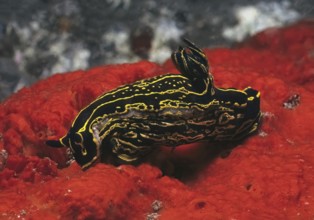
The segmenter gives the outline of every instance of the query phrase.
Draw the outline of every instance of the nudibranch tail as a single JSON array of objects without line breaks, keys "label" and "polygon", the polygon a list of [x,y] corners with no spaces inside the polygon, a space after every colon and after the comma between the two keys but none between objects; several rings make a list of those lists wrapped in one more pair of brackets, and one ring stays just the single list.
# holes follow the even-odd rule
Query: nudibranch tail
[{"label": "nudibranch tail", "polygon": [[69,138],[66,134],[65,136],[64,136],[61,138],[57,140],[46,140],[46,144],[49,146],[56,148],[69,147],[68,144],[70,139]]},{"label": "nudibranch tail", "polygon": [[60,148],[65,147],[64,144],[63,146],[59,140],[48,140],[45,142],[48,146],[56,148]]}]

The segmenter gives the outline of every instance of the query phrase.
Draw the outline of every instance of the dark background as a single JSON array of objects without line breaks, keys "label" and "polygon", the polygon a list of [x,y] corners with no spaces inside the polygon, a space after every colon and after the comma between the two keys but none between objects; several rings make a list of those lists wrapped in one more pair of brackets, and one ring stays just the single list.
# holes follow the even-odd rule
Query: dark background
[{"label": "dark background", "polygon": [[261,1],[245,0],[234,1],[228,0],[178,0],[174,1],[164,0],[87,0],[12,0],[8,1],[0,0],[0,100],[24,86],[30,85],[39,79],[45,78],[54,73],[85,69],[93,66],[111,63],[135,62],[142,59],[162,63],[169,57],[172,50],[176,48],[182,36],[187,37],[202,47],[230,46],[268,27],[280,27],[307,18],[313,18],[314,12],[314,0],[265,0]]}]

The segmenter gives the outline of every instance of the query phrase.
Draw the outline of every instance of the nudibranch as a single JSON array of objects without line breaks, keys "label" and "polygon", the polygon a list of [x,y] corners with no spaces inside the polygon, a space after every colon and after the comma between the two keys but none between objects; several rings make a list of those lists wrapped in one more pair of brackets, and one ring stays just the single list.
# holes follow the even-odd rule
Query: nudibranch
[{"label": "nudibranch", "polygon": [[190,41],[184,39],[187,47],[179,47],[172,55],[172,61],[181,74],[167,74],[137,81],[132,84],[122,86],[100,96],[79,112],[72,124],[67,134],[58,140],[47,140],[47,145],[54,147],[66,147],[70,149],[77,163],[84,169],[88,168],[95,162],[101,160],[105,149],[109,149],[117,159],[124,163],[132,163],[137,161],[159,146],[174,146],[206,140],[211,141],[230,141],[242,139],[257,130],[261,115],[260,108],[260,92],[249,87],[242,90],[217,88],[214,84],[213,77],[209,70],[208,60],[203,51]]}]

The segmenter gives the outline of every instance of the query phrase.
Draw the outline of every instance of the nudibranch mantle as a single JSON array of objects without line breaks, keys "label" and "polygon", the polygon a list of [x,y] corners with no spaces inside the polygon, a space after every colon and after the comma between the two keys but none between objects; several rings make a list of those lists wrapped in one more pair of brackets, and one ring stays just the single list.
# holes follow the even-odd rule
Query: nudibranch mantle
[{"label": "nudibranch mantle", "polygon": [[206,140],[213,141],[229,141],[241,139],[256,131],[261,117],[260,108],[260,93],[249,87],[243,90],[215,88],[213,78],[209,70],[208,61],[204,52],[188,40],[184,39],[188,47],[184,48],[180,47],[172,55],[172,60],[181,74],[167,74],[138,81],[132,84],[122,86],[102,95],[80,111],[73,122],[67,134],[58,140],[48,140],[47,144],[53,147],[69,147],[77,163],[84,169],[89,167],[103,156],[104,148],[110,148],[112,152],[121,162],[130,163],[138,161],[158,146],[174,146]]}]

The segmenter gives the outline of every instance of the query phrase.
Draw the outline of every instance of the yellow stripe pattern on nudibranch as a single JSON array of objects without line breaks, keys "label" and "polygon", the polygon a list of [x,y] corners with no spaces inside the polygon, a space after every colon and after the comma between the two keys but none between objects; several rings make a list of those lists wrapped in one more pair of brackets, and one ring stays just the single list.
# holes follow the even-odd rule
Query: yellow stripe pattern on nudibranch
[{"label": "yellow stripe pattern on nudibranch", "polygon": [[99,97],[79,112],[67,134],[58,140],[48,140],[47,144],[53,147],[68,147],[79,165],[84,169],[89,167],[102,156],[105,148],[110,148],[114,155],[122,161],[128,163],[137,161],[150,152],[157,146],[175,146],[204,140],[221,141],[241,139],[255,131],[258,126],[260,118],[260,93],[249,87],[243,90],[231,89],[222,89],[214,87],[213,77],[209,72],[208,62],[204,52],[189,41],[184,39],[188,47],[184,48],[180,47],[172,55],[172,60],[181,74],[168,74],[138,81],[132,84],[122,86]]}]

